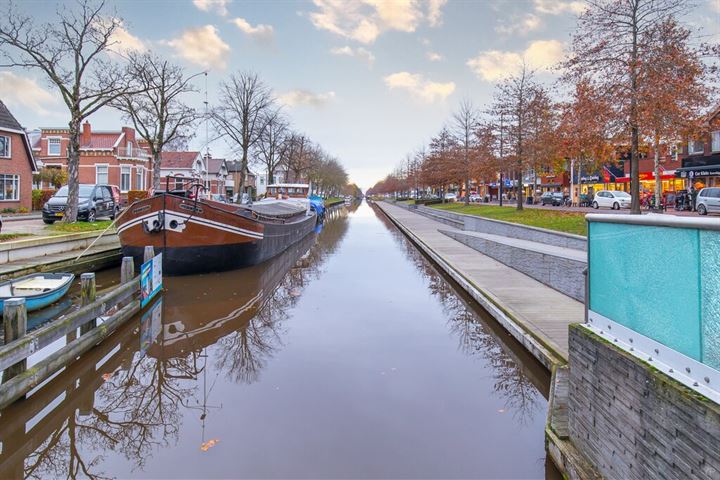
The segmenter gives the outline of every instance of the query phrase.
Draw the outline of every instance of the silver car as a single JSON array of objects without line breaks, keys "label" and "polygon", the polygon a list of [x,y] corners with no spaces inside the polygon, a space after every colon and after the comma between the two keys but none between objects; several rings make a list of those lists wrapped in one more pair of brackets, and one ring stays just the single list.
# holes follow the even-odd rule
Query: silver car
[{"label": "silver car", "polygon": [[703,188],[699,193],[696,199],[696,210],[701,215],[706,215],[709,213],[720,212],[720,187],[712,187],[710,188]]}]

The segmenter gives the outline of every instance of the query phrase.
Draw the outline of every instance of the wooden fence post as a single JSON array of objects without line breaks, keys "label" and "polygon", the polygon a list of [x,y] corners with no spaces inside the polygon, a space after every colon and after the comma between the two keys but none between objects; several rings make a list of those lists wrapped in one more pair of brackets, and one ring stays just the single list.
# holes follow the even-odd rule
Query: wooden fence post
[{"label": "wooden fence post", "polygon": [[[96,288],[95,273],[83,273],[81,276],[81,306],[85,306],[95,301],[96,297]],[[83,335],[95,328],[97,324],[97,320],[93,319],[80,327],[80,334]]]},{"label": "wooden fence post", "polygon": [[[11,298],[4,301],[3,312],[5,343],[7,344],[26,335],[27,328],[27,313],[26,309],[25,298]],[[5,369],[3,377],[3,383],[23,372],[26,370],[27,360],[25,359]]]},{"label": "wooden fence post", "polygon": [[121,270],[121,285],[126,283],[134,278],[134,261],[133,257],[123,257],[122,261]]},{"label": "wooden fence post", "polygon": [[143,263],[147,262],[153,258],[155,256],[154,249],[152,246],[145,246],[144,251],[144,258]]}]

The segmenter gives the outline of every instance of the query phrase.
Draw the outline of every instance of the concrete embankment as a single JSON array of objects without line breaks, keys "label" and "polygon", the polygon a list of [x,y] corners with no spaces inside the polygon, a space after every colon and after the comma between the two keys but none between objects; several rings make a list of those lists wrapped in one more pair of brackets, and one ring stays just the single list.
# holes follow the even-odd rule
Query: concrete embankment
[{"label": "concrete embankment", "polygon": [[[70,271],[75,273],[93,271],[119,264],[121,257],[120,246],[117,234],[111,233],[105,235],[94,243],[100,232],[85,232],[81,233],[19,240],[0,244],[0,280],[7,279],[35,272]],[[77,257],[85,252],[79,260]]]}]

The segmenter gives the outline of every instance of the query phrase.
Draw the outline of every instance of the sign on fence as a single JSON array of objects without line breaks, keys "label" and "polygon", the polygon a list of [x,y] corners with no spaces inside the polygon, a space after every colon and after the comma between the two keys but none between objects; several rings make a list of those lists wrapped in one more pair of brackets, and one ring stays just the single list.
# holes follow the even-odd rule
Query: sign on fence
[{"label": "sign on fence", "polygon": [[162,286],[162,253],[160,253],[141,266],[140,278],[141,292],[141,307],[145,307],[154,296],[158,293]]}]

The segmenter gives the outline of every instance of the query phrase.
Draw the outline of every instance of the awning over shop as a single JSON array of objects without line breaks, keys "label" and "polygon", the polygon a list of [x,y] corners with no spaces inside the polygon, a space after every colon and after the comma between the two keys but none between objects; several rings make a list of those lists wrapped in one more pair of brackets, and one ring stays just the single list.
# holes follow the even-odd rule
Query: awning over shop
[{"label": "awning over shop", "polygon": [[691,179],[699,177],[703,177],[720,176],[720,165],[712,165],[710,166],[682,167],[676,169],[675,174],[676,178],[689,178]]},{"label": "awning over shop", "polygon": [[[640,172],[640,181],[654,181],[655,179],[654,173],[650,172]],[[665,173],[660,174],[661,180],[670,180],[676,178],[676,174]],[[616,179],[617,183],[630,183],[630,176],[625,177],[620,177]]]}]

